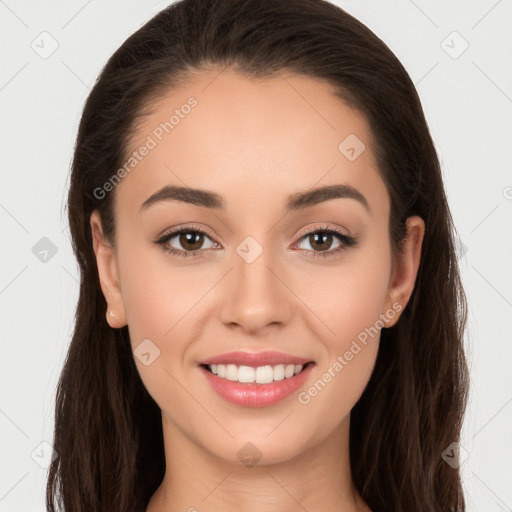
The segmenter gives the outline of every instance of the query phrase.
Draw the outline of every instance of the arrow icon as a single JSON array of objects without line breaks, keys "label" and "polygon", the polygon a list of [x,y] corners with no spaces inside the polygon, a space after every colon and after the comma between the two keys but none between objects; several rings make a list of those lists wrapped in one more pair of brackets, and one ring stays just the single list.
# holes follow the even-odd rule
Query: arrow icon
[{"label": "arrow icon", "polygon": [[160,350],[157,345],[153,343],[150,339],[144,339],[136,348],[134,351],[134,355],[146,366],[151,365],[160,355]]},{"label": "arrow icon", "polygon": [[354,134],[349,134],[338,146],[338,150],[350,161],[354,161],[364,152],[366,145]]},{"label": "arrow icon", "polygon": [[40,58],[47,60],[58,48],[59,44],[58,42],[48,31],[44,31],[40,33],[31,41],[30,46],[34,52],[38,54]]},{"label": "arrow icon", "polygon": [[49,465],[58,457],[58,454],[48,442],[44,441],[37,446],[33,450],[30,455],[32,460],[40,467],[44,469],[48,469]]},{"label": "arrow icon", "polygon": [[260,256],[263,251],[263,249],[259,243],[252,237],[248,236],[237,246],[236,251],[244,261],[249,264],[253,262]]},{"label": "arrow icon", "polygon": [[440,44],[441,48],[453,59],[457,59],[468,49],[469,45],[468,41],[457,31],[453,31],[445,37]]}]

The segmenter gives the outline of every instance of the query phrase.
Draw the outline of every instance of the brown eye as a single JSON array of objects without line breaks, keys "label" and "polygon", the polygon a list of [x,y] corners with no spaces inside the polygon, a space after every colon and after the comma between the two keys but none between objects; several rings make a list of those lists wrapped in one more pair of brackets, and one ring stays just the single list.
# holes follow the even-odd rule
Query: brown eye
[{"label": "brown eye", "polygon": [[184,249],[192,251],[200,249],[202,245],[204,240],[204,236],[202,233],[189,231],[190,232],[184,232],[177,235],[179,242]]},{"label": "brown eye", "polygon": [[[319,229],[303,234],[298,243],[300,245],[307,241],[309,247],[302,248],[313,254],[313,257],[324,257],[333,256],[348,248],[357,246],[358,242],[357,239],[333,228],[325,227],[327,228]],[[333,240],[337,238],[338,244]]]},{"label": "brown eye", "polygon": [[320,232],[308,235],[308,240],[312,248],[316,250],[323,251],[330,249],[332,245],[333,241],[333,235],[328,233]]},{"label": "brown eye", "polygon": [[161,246],[165,251],[174,255],[186,257],[191,256],[201,255],[204,244],[206,240],[210,240],[212,245],[205,248],[211,248],[217,246],[206,233],[199,229],[185,227],[162,236],[158,240],[154,240],[156,244]]}]

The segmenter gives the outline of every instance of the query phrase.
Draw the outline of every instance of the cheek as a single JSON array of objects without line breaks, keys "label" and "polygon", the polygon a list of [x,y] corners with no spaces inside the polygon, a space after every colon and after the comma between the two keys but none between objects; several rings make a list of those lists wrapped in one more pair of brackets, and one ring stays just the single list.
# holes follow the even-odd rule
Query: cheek
[{"label": "cheek", "polygon": [[[135,247],[130,251],[121,252],[120,264],[122,283],[122,292],[132,348],[139,373],[147,390],[161,407],[165,408],[164,402],[172,397],[179,402],[183,394],[180,384],[190,378],[189,372],[193,370],[194,362],[190,349],[200,337],[204,335],[203,329],[206,321],[202,317],[209,294],[222,274],[209,270],[207,264],[201,271],[182,268],[169,256],[159,249],[143,247]],[[136,356],[144,347],[148,347],[150,355],[157,354],[153,362],[147,366]],[[126,237],[125,248],[129,245]]]},{"label": "cheek", "polygon": [[322,320],[325,328],[321,330],[324,343],[330,352],[345,351],[352,340],[379,321],[387,298],[391,268],[391,254],[384,238],[380,241],[374,236],[375,242],[347,252],[344,259],[336,266],[312,268],[307,280],[302,280],[299,289],[299,296],[303,297],[316,318]]},{"label": "cheek", "polygon": [[[340,350],[332,355],[325,364],[321,365],[307,387],[301,390],[297,396],[298,407],[296,417],[310,423],[309,434],[317,440],[324,438],[332,432],[349,416],[350,412],[361,396],[367,385],[374,367],[379,342],[377,334],[374,340],[366,345],[356,340],[350,342]],[[311,421],[314,417],[317,421]]]},{"label": "cheek", "polygon": [[344,418],[356,403],[369,381],[377,356],[382,328],[386,326],[386,319],[390,320],[394,317],[395,311],[387,316],[384,309],[390,274],[391,257],[389,252],[376,244],[375,247],[353,252],[341,266],[316,272],[315,279],[317,286],[309,288],[308,303],[315,305],[314,310],[315,316],[323,321],[324,327],[320,328],[316,322],[316,332],[322,332],[323,354],[315,371],[316,375],[311,385],[298,395],[298,402],[306,408],[307,414],[318,415],[325,418],[324,427],[327,431]]},{"label": "cheek", "polygon": [[131,250],[124,252],[120,262],[122,281],[122,293],[128,322],[130,330],[134,334],[133,343],[140,339],[147,338],[152,338],[166,344],[180,328],[183,320],[188,321],[202,297],[208,288],[208,282],[196,272],[185,272],[178,266],[172,264],[173,260],[160,249],[151,247],[135,247]]},{"label": "cheek", "polygon": [[185,361],[188,348],[194,339],[194,318],[198,310],[198,303],[203,295],[208,291],[208,284],[190,272],[186,275],[177,268],[173,269],[165,257],[154,252],[142,251],[126,252],[121,266],[124,278],[122,290],[131,344],[137,369],[145,388],[163,411],[174,411],[178,420],[184,424],[193,424],[194,418],[193,413],[198,414],[190,404],[190,398],[184,385],[188,377],[186,367],[191,361]]}]

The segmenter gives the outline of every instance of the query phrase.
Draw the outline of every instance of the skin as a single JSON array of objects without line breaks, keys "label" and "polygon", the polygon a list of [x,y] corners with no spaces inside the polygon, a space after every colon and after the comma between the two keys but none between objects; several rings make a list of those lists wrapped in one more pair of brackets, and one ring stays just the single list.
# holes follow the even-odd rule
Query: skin
[{"label": "skin", "polygon": [[[365,119],[334,96],[332,86],[308,77],[288,74],[263,80],[250,80],[232,70],[212,69],[195,74],[187,85],[159,98],[138,128],[131,145],[135,150],[170,113],[194,96],[199,103],[115,188],[116,247],[103,238],[101,219],[95,210],[90,219],[102,290],[108,304],[107,320],[113,329],[128,325],[133,350],[148,337],[161,353],[148,367],[134,357],[142,381],[162,411],[166,465],[166,476],[151,500],[146,512],[205,511],[289,512],[307,510],[369,511],[352,484],[348,451],[350,412],[370,379],[378,350],[380,330],[307,404],[299,403],[297,392],[274,406],[255,408],[230,404],[213,391],[197,366],[202,359],[236,350],[252,351],[275,350],[314,360],[313,371],[299,392],[309,389],[349,348],[358,335],[398,304],[403,310],[414,288],[425,227],[421,217],[409,217],[405,250],[393,259],[388,230],[390,199],[373,157],[369,128]],[[161,202],[139,213],[140,204],[166,184],[206,189],[224,196],[225,212],[176,201]],[[366,197],[370,211],[353,198],[335,198],[301,211],[283,212],[289,195],[332,184],[349,184]],[[203,255],[184,258],[168,254],[152,241],[170,229],[190,223],[209,232],[198,246]],[[334,253],[341,242],[333,235],[328,257],[302,230],[314,231],[326,226],[339,229],[357,238],[359,244]],[[337,148],[349,134],[355,134],[367,147],[358,158],[351,162]],[[264,252],[249,264],[235,250],[248,235],[255,239]],[[262,453],[256,465],[247,467],[236,454],[249,441]],[[186,252],[178,235],[166,243]],[[384,326],[393,326],[401,316],[398,311]]]}]

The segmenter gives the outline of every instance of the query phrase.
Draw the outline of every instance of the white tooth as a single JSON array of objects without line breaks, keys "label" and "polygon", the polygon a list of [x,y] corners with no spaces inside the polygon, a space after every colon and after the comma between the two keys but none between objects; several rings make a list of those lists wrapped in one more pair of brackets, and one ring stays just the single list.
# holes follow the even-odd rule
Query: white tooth
[{"label": "white tooth", "polygon": [[274,368],[274,380],[278,381],[284,379],[284,365],[282,364],[278,365],[277,364]]},{"label": "white tooth", "polygon": [[272,366],[268,365],[266,366],[258,367],[256,370],[255,378],[256,382],[260,384],[271,383],[273,380],[274,374]]},{"label": "white tooth", "polygon": [[226,368],[226,374],[225,378],[232,381],[238,381],[238,368],[236,365],[232,364],[228,364]]},{"label": "white tooth", "polygon": [[288,365],[280,364],[273,366],[267,365],[255,368],[247,366],[238,366],[234,364],[222,365],[224,364],[212,364],[210,367],[211,372],[219,377],[233,381],[237,381],[243,383],[251,383],[266,384],[275,381],[279,381],[285,378],[290,378],[302,371],[304,365],[296,365],[290,364]]},{"label": "white tooth", "polygon": [[244,366],[240,366],[238,370],[238,381],[242,383],[253,383],[255,380],[255,369],[252,367]]},{"label": "white tooth", "polygon": [[285,378],[291,378],[294,374],[295,369],[295,365],[289,364],[291,365],[287,365],[284,371],[284,374]]}]

